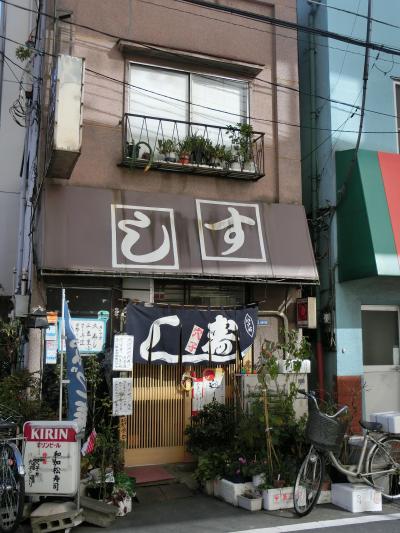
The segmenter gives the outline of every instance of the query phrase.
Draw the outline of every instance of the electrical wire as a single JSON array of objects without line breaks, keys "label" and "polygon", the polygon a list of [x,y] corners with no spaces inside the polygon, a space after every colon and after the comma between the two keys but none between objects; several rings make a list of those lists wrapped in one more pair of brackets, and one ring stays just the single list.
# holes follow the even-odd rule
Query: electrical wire
[{"label": "electrical wire", "polygon": [[[60,22],[91,31],[117,40],[121,40],[135,44],[139,44],[148,49],[155,50],[159,50],[158,47],[140,43],[137,41],[99,30],[91,26],[81,24],[64,19]],[[256,82],[278,87],[297,92],[297,93],[315,97],[322,100],[353,108],[351,103],[338,100],[315,94],[315,96],[305,91],[276,82],[257,79]],[[365,109],[365,111],[379,115],[394,118],[398,116],[370,109]],[[146,3],[167,9],[178,10],[174,8],[146,0],[137,0]],[[0,2],[19,8],[36,13],[37,12],[28,8],[24,8],[6,0],[0,0]],[[56,17],[42,12],[41,14],[54,20],[60,20]],[[168,55],[181,58],[181,56],[177,53],[167,51]],[[188,11],[183,11],[186,13],[197,16],[198,14],[192,13]],[[227,22],[220,19],[212,19],[223,23]],[[23,44],[16,41],[11,41],[22,46]],[[186,0],[173,0],[179,2],[186,2]],[[346,54],[348,50],[339,49]],[[247,25],[243,27],[250,29]],[[281,36],[287,38],[286,34]],[[400,61],[395,63],[400,65]],[[298,40],[295,36],[294,40]],[[49,55],[46,51],[45,55]],[[201,75],[199,75],[205,77],[207,76]]]},{"label": "electrical wire", "polygon": [[[308,2],[325,8],[348,14],[356,15],[356,17],[363,18],[368,20],[368,16],[358,13],[348,10],[329,5],[316,0],[308,0]],[[400,29],[400,26],[372,17],[371,16],[370,20],[379,24],[385,25],[396,29]]]}]

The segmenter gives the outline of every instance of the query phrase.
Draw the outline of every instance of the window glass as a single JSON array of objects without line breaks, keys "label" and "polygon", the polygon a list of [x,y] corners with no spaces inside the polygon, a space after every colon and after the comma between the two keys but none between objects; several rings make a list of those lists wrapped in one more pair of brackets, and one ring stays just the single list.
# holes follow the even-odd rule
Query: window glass
[{"label": "window glass", "polygon": [[[186,121],[188,120],[188,74],[174,71],[143,66],[135,64],[131,69],[130,74],[131,91],[129,99],[129,113],[159,118]],[[186,136],[186,125],[175,126],[173,122],[162,121],[148,119],[144,122],[142,118],[131,118],[128,134],[131,138],[148,142],[150,146],[154,145],[155,138]],[[179,129],[174,132],[174,127]]]},{"label": "window glass", "polygon": [[399,83],[395,83],[395,89],[396,107],[397,121],[398,141],[399,151],[400,149],[400,85]]},{"label": "window glass", "polygon": [[246,301],[246,293],[245,286],[241,284],[210,282],[206,283],[196,282],[189,283],[154,280],[154,298],[156,303],[178,304],[206,306],[233,306],[244,305]]},{"label": "window glass", "polygon": [[393,365],[393,349],[399,347],[398,316],[397,311],[384,311],[362,310],[362,329],[363,351],[363,357],[364,365]]},{"label": "window glass", "polygon": [[[157,117],[154,119],[130,118],[128,124],[128,142],[147,141],[151,147],[158,143],[158,139],[172,139],[179,141],[188,134],[188,125],[169,123],[164,120],[160,122],[157,118],[187,121],[225,128],[228,125],[235,125],[239,122],[245,122],[248,114],[248,86],[247,82],[240,81],[205,75],[192,74],[165,69],[132,64],[130,74],[129,112],[148,117]],[[223,130],[193,126],[191,133],[209,138],[213,143],[229,145],[230,141],[227,133]]]}]

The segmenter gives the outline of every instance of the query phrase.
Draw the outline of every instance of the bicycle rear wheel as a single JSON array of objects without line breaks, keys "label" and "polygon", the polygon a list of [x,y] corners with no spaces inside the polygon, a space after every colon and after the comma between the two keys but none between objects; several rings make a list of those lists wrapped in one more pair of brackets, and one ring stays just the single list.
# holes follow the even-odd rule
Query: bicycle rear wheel
[{"label": "bicycle rear wheel", "polygon": [[0,532],[8,533],[12,533],[17,530],[22,518],[24,501],[24,477],[19,474],[15,456],[13,448],[7,443],[0,444]]},{"label": "bicycle rear wheel", "polygon": [[304,516],[311,512],[317,501],[321,491],[321,487],[324,476],[325,468],[325,460],[322,454],[316,450],[312,445],[302,464],[297,475],[293,494],[295,512],[300,516]]},{"label": "bicycle rear wheel", "polygon": [[368,467],[371,474],[369,478],[371,482],[377,489],[381,491],[384,497],[391,500],[400,498],[400,438],[396,437],[387,437],[376,446],[373,450],[370,457]]}]

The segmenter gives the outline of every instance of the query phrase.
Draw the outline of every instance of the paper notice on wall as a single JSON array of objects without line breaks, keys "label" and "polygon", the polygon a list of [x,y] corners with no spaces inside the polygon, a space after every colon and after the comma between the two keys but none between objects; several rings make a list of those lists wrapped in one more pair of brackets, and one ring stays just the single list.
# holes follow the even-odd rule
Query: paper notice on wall
[{"label": "paper notice on wall", "polygon": [[203,397],[204,393],[203,378],[193,378],[192,397],[192,416],[198,413],[202,408],[204,403],[204,399]]},{"label": "paper notice on wall", "polygon": [[212,380],[205,378],[193,378],[192,399],[192,416],[196,414],[207,404],[215,400],[219,403],[225,404],[225,379],[224,370],[222,369],[216,369]]},{"label": "paper notice on wall", "polygon": [[132,378],[113,378],[113,398],[112,396],[113,403],[112,416],[125,416],[132,415],[133,395],[133,382]]},{"label": "paper notice on wall", "polygon": [[215,376],[213,380],[204,380],[204,405],[209,403],[214,400],[220,403],[225,404],[225,378],[224,371],[221,367],[215,370]]},{"label": "paper notice on wall", "polygon": [[114,338],[113,361],[113,371],[133,371],[133,355],[134,337],[130,335],[115,335]]}]

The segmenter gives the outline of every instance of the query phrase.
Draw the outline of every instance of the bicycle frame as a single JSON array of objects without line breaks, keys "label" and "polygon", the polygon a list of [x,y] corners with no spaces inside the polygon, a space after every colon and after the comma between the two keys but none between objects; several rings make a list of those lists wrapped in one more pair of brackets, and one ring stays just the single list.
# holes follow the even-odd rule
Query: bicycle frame
[{"label": "bicycle frame", "polygon": [[[361,451],[359,460],[357,465],[351,465],[357,467],[355,471],[347,469],[335,456],[332,452],[328,452],[328,456],[335,468],[342,474],[360,478],[365,482],[372,486],[374,486],[372,482],[367,479],[371,474],[371,472],[362,472],[365,461],[368,463],[371,456],[374,451],[378,447],[384,450],[386,454],[390,457],[390,454],[387,453],[383,445],[383,441],[390,435],[385,433],[378,439],[376,439],[367,432],[366,432],[363,439],[363,445]],[[388,473],[388,469],[383,471],[374,471],[374,475]],[[374,443],[367,455],[368,442]],[[393,472],[397,471],[393,468]]]}]

